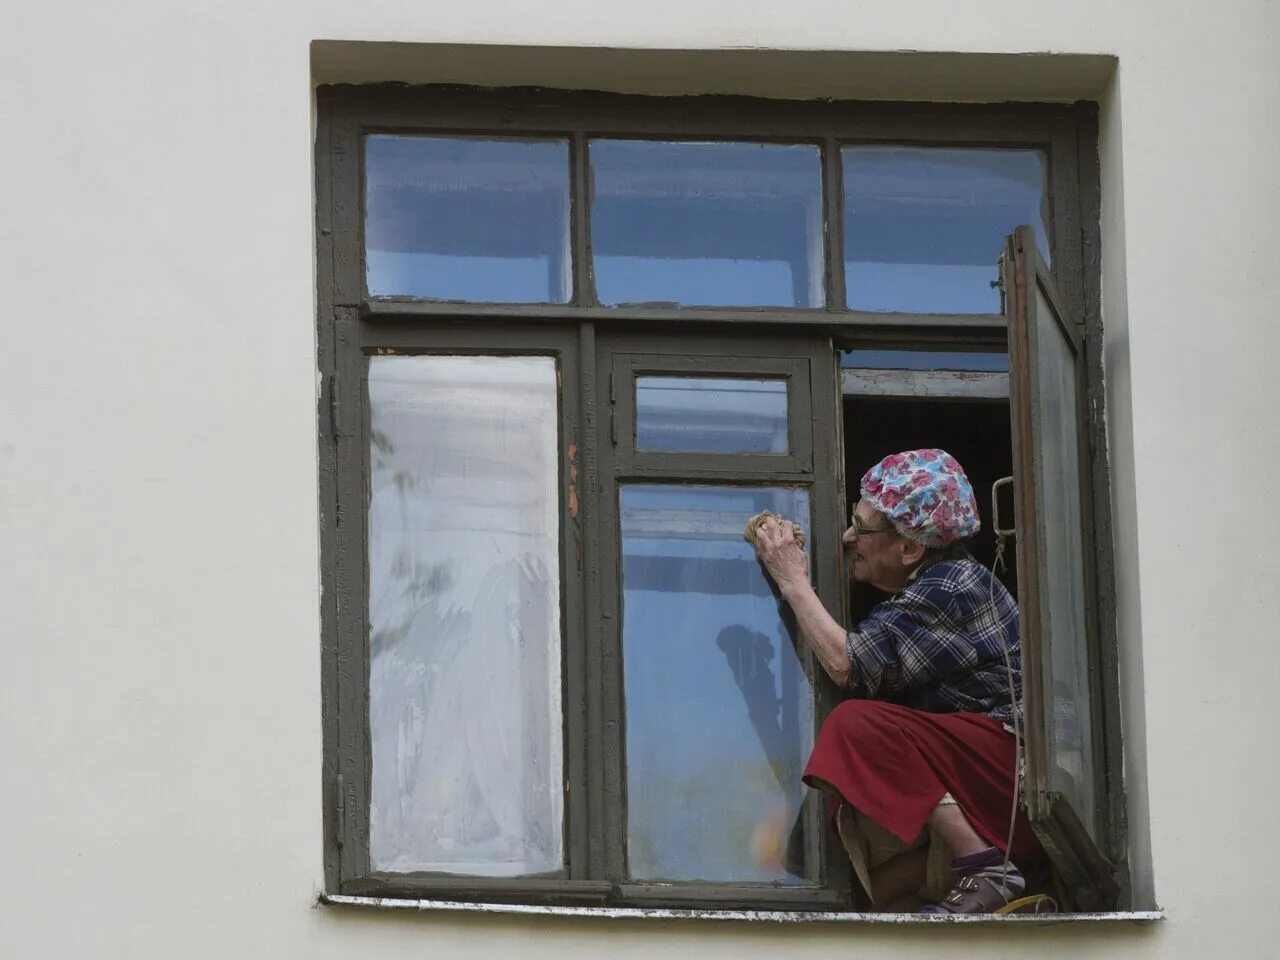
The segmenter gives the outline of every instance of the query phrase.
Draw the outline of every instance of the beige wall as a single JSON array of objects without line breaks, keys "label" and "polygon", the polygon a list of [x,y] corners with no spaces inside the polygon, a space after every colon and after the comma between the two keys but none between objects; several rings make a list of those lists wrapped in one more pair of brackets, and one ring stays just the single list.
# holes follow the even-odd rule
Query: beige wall
[{"label": "beige wall", "polygon": [[[1272,733],[1280,563],[1267,547],[1280,533],[1270,491],[1280,461],[1277,298],[1280,293],[1280,76],[1274,57],[1280,6],[1261,0],[1220,5],[1089,0],[1062,3],[655,0],[636,6],[567,0],[550,7],[498,1],[11,3],[0,6],[0,290],[0,569],[5,858],[0,898],[0,956],[340,957],[668,955],[754,957],[802,948],[811,956],[1001,956],[1276,956],[1265,908],[1278,776]],[[600,78],[593,86],[948,98],[1103,97],[1105,312],[1136,853],[1154,864],[1155,890],[1170,919],[1151,927],[944,930],[416,916],[317,908],[321,835],[310,44],[317,39],[578,47],[827,50],[821,58],[586,57],[555,68],[556,55],[448,49],[426,67],[402,49],[381,68],[347,46],[319,48],[316,71],[362,80],[389,72],[528,83],[554,68]],[[1047,52],[1118,57],[1119,71],[1108,81],[1105,59],[854,57],[905,50],[993,54]]]}]

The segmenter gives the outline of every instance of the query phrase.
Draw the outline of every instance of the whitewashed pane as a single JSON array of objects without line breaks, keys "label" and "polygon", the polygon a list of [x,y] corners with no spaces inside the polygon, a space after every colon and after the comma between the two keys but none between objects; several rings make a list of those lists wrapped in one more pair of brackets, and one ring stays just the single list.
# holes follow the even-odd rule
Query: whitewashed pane
[{"label": "whitewashed pane", "polygon": [[1037,394],[1040,403],[1039,420],[1043,434],[1037,471],[1043,517],[1046,581],[1040,586],[1047,596],[1052,688],[1044,691],[1050,707],[1050,787],[1066,796],[1095,840],[1099,839],[1096,821],[1096,788],[1092,733],[1089,655],[1085,617],[1084,519],[1081,495],[1075,360],[1069,342],[1059,331],[1053,310],[1037,285],[1035,321],[1038,341]]},{"label": "whitewashed pane", "polygon": [[563,866],[563,792],[556,368],[550,357],[375,357],[370,360],[371,482],[369,517],[370,610],[371,866],[380,871],[437,871],[474,875],[512,876],[557,870]]}]

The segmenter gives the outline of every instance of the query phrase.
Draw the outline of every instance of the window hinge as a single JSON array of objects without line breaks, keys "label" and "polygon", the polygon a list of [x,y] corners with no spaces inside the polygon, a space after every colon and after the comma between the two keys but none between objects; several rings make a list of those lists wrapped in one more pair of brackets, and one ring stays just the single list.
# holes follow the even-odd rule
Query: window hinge
[{"label": "window hinge", "polygon": [[1000,313],[1005,313],[1007,308],[1006,303],[1006,291],[1004,279],[1005,254],[1003,253],[998,257],[996,279],[989,281],[989,288],[999,291],[1000,303]]},{"label": "window hinge", "polygon": [[610,409],[610,439],[613,446],[617,446],[616,405],[616,399],[615,376],[614,372],[610,371],[608,377],[608,385]]},{"label": "window hinge", "polygon": [[335,838],[337,846],[342,847],[345,841],[345,802],[344,779],[343,774],[337,774],[334,782],[335,798]]},{"label": "window hinge", "polygon": [[328,409],[330,432],[330,436],[336,441],[338,437],[336,403],[336,379],[335,375],[331,374],[327,376]]}]

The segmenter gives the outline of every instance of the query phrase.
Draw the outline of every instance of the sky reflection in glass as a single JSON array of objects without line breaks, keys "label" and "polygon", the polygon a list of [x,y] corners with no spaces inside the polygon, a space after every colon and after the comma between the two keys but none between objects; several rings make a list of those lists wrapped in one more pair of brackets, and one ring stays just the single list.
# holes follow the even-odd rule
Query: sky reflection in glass
[{"label": "sky reflection in glass", "polygon": [[591,234],[596,292],[602,304],[653,303],[695,305],[817,307],[823,306],[822,191],[818,146],[732,142],[670,142],[627,140],[595,140],[589,145],[592,180]]},{"label": "sky reflection in glass", "polygon": [[845,274],[848,305],[857,310],[941,313],[997,313],[1000,309],[999,291],[989,285],[997,276],[997,262],[1006,236],[1021,224],[1031,224],[1043,257],[1049,258],[1045,157],[1037,150],[872,146],[843,148]]},{"label": "sky reflection in glass", "polygon": [[801,808],[806,789],[799,779],[813,739],[813,692],[797,650],[799,638],[786,624],[752,547],[741,537],[747,518],[765,508],[810,526],[808,494],[796,489],[633,485],[621,489],[624,612],[623,633],[626,712],[628,855],[631,878],[642,879],[806,883]]},{"label": "sky reflection in glass", "polygon": [[368,136],[365,149],[366,211],[366,279],[369,295],[488,302],[569,302],[572,288],[569,231],[569,154],[567,141],[395,136]]},{"label": "sky reflection in glass", "polygon": [[788,452],[787,381],[781,379],[769,380],[719,377],[661,376],[641,376],[636,379],[636,447],[641,450],[684,452],[782,454]]},{"label": "sky reflection in glass", "polygon": [[858,350],[842,350],[840,356],[842,368],[889,370],[895,369],[993,372],[1009,372],[1009,355],[1004,352],[926,351],[906,350]]}]

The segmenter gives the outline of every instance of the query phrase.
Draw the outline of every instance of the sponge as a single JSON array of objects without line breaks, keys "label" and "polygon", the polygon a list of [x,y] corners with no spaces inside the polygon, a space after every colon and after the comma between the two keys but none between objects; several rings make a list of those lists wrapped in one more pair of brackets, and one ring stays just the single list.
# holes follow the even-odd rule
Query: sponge
[{"label": "sponge", "polygon": [[[785,519],[766,510],[749,517],[744,533],[744,539],[753,545],[755,544],[757,531],[760,525],[768,518],[773,518],[782,523]],[[797,527],[794,534],[797,545],[803,549],[806,541],[804,531]]]}]

